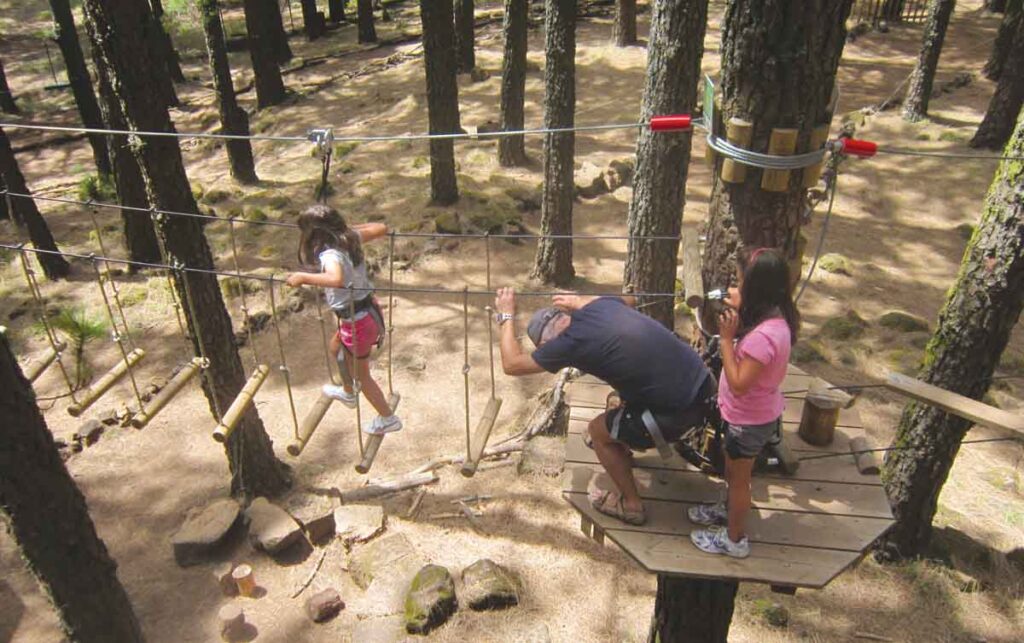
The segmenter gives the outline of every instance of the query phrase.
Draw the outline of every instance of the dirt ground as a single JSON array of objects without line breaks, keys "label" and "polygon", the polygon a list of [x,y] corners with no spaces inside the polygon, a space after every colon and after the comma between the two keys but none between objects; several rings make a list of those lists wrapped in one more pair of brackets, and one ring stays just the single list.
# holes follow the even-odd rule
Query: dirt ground
[{"label": "dirt ground", "polygon": [[[881,313],[897,308],[933,322],[956,272],[966,240],[961,225],[976,223],[995,162],[883,156],[844,164],[825,251],[846,256],[849,275],[817,271],[801,303],[804,339],[822,355],[800,365],[836,384],[866,382],[892,368],[913,373],[928,333],[900,334],[876,323]],[[384,500],[389,532],[406,534],[424,560],[457,570],[487,556],[520,573],[525,591],[521,606],[501,613],[460,612],[431,637],[441,641],[533,640],[544,627],[553,641],[644,641],[654,601],[655,581],[612,545],[598,546],[578,531],[578,515],[560,498],[558,481],[504,467],[465,479],[449,467],[430,488],[416,520],[403,520],[411,491]],[[936,523],[964,572],[983,581],[982,591],[961,592],[958,575],[926,561],[885,567],[867,560],[823,589],[784,597],[753,584],[742,585],[732,631],[732,641],[844,641],[866,633],[901,641],[1018,641],[1024,639],[1022,576],[1004,556],[1024,547],[1024,503],[1019,442],[964,446],[941,498]],[[214,424],[199,388],[191,385],[143,431],[115,428],[66,462],[114,559],[149,641],[216,641],[216,613],[223,602],[207,566],[178,568],[168,540],[189,509],[228,493],[226,458],[209,434]],[[428,129],[422,63],[417,42],[377,47],[357,46],[352,25],[311,44],[295,34],[291,44],[302,61],[335,54],[284,76],[295,97],[253,116],[253,130],[261,134],[302,135],[310,127],[334,126],[336,135],[420,133]],[[394,301],[393,375],[407,429],[385,441],[371,475],[381,477],[407,472],[434,457],[464,450],[462,295],[403,294]],[[857,135],[893,147],[964,152],[994,87],[979,75],[999,22],[975,0],[958,3],[937,78],[938,87],[963,72],[974,74],[972,83],[932,99],[930,121],[908,125],[893,110],[858,119]],[[332,202],[353,221],[383,220],[402,231],[431,231],[441,208],[430,207],[426,143],[384,142],[345,146],[334,163]],[[217,214],[288,221],[311,200],[320,169],[307,144],[254,144],[260,186],[239,188],[229,179],[222,146],[189,140],[181,144],[191,180]],[[265,595],[244,604],[263,641],[351,640],[355,627],[375,613],[346,574],[346,553],[334,543],[308,592],[335,585],[350,607],[326,626],[309,624],[292,592],[305,579],[320,553],[282,565],[240,543],[231,558],[251,563]],[[283,452],[294,428],[284,378],[276,369],[255,400],[280,457],[292,464],[297,490],[356,487],[364,480],[352,468],[358,457],[354,414],[335,405],[299,460]],[[590,19],[578,25],[577,123],[629,122],[637,116],[645,71],[645,49],[611,47],[609,19]],[[69,93],[44,89],[52,82],[40,36],[47,26],[44,1],[0,0],[0,48],[10,84],[31,122],[78,124]],[[837,119],[894,94],[913,67],[921,27],[895,24],[887,34],[872,32],[847,45],[840,72],[841,92]],[[457,142],[462,201],[451,209],[465,217],[514,210],[508,193],[535,188],[541,179],[541,138],[526,139],[533,166],[510,170],[497,166],[495,142]],[[186,357],[162,276],[122,276],[120,282],[133,339],[149,353],[136,374],[142,382],[165,374]],[[54,613],[6,534],[0,536],[0,640],[53,641],[61,638]],[[483,241],[446,245],[407,240],[399,242],[396,285],[484,288]],[[326,379],[316,310],[308,308],[281,320],[282,340],[300,418]],[[84,140],[18,154],[30,186],[39,195],[75,198],[77,183],[91,172],[91,154]],[[185,15],[175,33],[190,82],[178,87],[184,106],[172,112],[178,131],[213,131],[217,119],[200,41]],[[478,66],[491,74],[481,82],[459,77],[462,123],[469,129],[498,118],[502,45],[498,20],[478,32]],[[14,256],[4,254],[0,268],[0,311],[27,363],[45,349]],[[271,274],[295,268],[293,230],[239,225],[241,270]],[[615,289],[621,281],[625,241],[578,241],[574,250],[579,289]],[[509,378],[498,374],[497,389],[504,402],[493,439],[515,433],[550,377]],[[485,297],[470,298],[471,413],[475,422],[489,394]],[[573,228],[580,233],[624,234],[628,199],[620,192],[575,203]],[[88,216],[80,207],[39,204],[63,250],[86,254],[100,250]],[[88,263],[76,262],[71,280],[42,286],[50,306],[83,308],[96,319],[105,316]],[[577,162],[601,166],[634,153],[635,132],[618,130],[577,136]],[[492,241],[493,284],[537,289],[527,278],[535,247]],[[888,445],[904,401],[876,389],[866,391],[858,405],[873,440]],[[683,225],[700,227],[706,216],[711,179],[697,135]],[[543,33],[531,29],[526,122],[539,127],[543,114]],[[863,337],[838,343],[818,335],[822,323],[851,309],[870,323]],[[478,534],[463,520],[429,519],[451,509],[450,500],[474,494],[489,494]],[[53,434],[68,441],[82,422],[66,414],[67,399],[40,401]],[[242,352],[243,362],[281,363],[274,331],[268,330]],[[702,66],[716,74],[723,3],[714,2]],[[219,267],[232,269],[227,224],[213,223],[206,230]],[[1000,380],[989,400],[1010,410],[1022,408],[1022,380]],[[1000,374],[1024,376],[1024,338],[1018,328],[1003,358]],[[417,16],[399,7],[392,23],[377,23],[382,39],[418,31]],[[100,374],[119,359],[114,344],[101,339],[87,346],[92,369]],[[123,257],[116,211],[98,212],[107,251]],[[85,415],[94,417],[133,397],[122,382]],[[35,385],[41,399],[62,395],[63,383],[52,368]],[[772,602],[787,607],[789,627],[771,627],[763,613]],[[230,55],[240,88],[251,79],[246,52]],[[15,147],[53,136],[8,129]],[[238,2],[224,9],[229,33],[240,30]],[[269,293],[263,288],[249,294],[252,310],[267,310]],[[501,2],[477,2],[478,18],[499,14]],[[523,214],[526,229],[539,230],[539,211]],[[0,239],[15,242],[21,233],[4,222]],[[819,212],[807,230],[813,245],[823,220]],[[241,325],[240,298],[227,299],[237,324]],[[374,366],[383,383],[387,370],[386,353]],[[246,108],[254,109],[253,91],[239,95]],[[977,428],[969,437],[995,437],[998,432]]]}]

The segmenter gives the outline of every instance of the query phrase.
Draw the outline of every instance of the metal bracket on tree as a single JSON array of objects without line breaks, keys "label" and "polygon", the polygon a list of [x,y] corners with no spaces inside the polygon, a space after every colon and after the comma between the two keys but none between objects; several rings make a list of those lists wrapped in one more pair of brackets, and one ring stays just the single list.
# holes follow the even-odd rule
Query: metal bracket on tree
[{"label": "metal bracket on tree", "polygon": [[334,139],[332,128],[318,128],[316,129],[311,129],[308,134],[308,140],[314,144],[314,155],[322,160],[322,169],[321,182],[316,194],[317,201],[325,203],[327,198],[329,189],[328,182]]}]

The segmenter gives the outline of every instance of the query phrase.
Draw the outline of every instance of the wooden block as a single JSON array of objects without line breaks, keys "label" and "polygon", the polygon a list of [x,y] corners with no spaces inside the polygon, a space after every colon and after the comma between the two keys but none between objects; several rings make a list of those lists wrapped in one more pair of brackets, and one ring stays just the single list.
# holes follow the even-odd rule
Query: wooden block
[{"label": "wooden block", "polygon": [[232,572],[232,576],[238,588],[239,595],[247,597],[251,597],[255,591],[256,583],[252,568],[246,564],[240,564]]},{"label": "wooden block", "polygon": [[580,529],[587,537],[591,537],[593,524],[589,518],[585,515],[581,515],[580,524]]},{"label": "wooden block", "polygon": [[600,545],[604,545],[605,535],[605,531],[601,527],[594,523],[592,530],[592,539]]},{"label": "wooden block", "polygon": [[[803,169],[803,175],[802,184],[804,188],[813,188],[818,184],[825,161],[824,158],[821,162]],[[821,148],[827,140],[830,127],[829,123],[818,126],[812,131],[809,142],[808,152],[816,150]]]},{"label": "wooden block", "polygon": [[[772,129],[770,137],[768,150],[769,154],[789,156],[795,152],[797,139],[799,133],[799,129],[782,128]],[[784,192],[788,190],[791,170],[764,170],[762,175],[761,188],[766,191],[777,192]]]},{"label": "wooden block", "polygon": [[862,436],[858,436],[850,440],[849,446],[854,458],[857,469],[863,475],[880,475],[880,465],[877,457],[866,437]]},{"label": "wooden block", "polygon": [[[730,119],[726,127],[726,137],[729,142],[740,148],[748,148],[752,139],[753,123],[736,117]],[[722,180],[731,183],[742,183],[746,177],[746,166],[731,159],[725,159],[722,165],[721,176]]]},{"label": "wooden block", "polygon": [[699,309],[704,303],[704,291],[701,270],[701,261],[696,230],[692,228],[685,228],[682,234],[682,244],[683,264],[681,268],[683,273],[683,284],[687,306],[695,310]]},{"label": "wooden block", "polygon": [[218,612],[218,616],[220,635],[222,640],[228,642],[238,640],[243,637],[243,631],[245,627],[245,618],[243,609],[235,603],[230,603],[221,607]]},{"label": "wooden block", "polygon": [[1024,415],[1011,413],[913,378],[897,373],[889,373],[886,383],[889,388],[914,399],[934,406],[953,414],[986,426],[1006,430],[1024,435]]},{"label": "wooden block", "polygon": [[840,409],[843,405],[843,400],[828,393],[827,383],[815,377],[809,384],[805,399],[799,427],[799,435],[807,443],[818,446],[825,446],[832,443]]}]

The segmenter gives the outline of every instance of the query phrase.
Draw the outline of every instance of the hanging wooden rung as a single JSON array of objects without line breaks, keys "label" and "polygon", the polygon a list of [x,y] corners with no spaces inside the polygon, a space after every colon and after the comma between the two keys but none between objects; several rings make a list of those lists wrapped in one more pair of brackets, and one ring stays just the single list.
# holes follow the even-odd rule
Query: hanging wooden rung
[{"label": "hanging wooden rung", "polygon": [[200,369],[204,360],[200,358],[193,358],[190,362],[186,363],[156,395],[148,402],[144,408],[132,418],[131,425],[137,429],[144,428],[148,423],[196,374]]},{"label": "hanging wooden rung", "polygon": [[[372,466],[377,453],[385,435],[385,434],[370,435],[364,447],[362,458],[355,468],[358,473],[365,474],[369,472]],[[389,406],[394,414],[401,400],[401,395],[397,392],[393,392],[389,397]]]},{"label": "hanging wooden rung", "polygon": [[42,358],[38,361],[31,365],[25,370],[24,374],[30,383],[34,382],[56,359],[59,352],[63,351],[67,345],[63,342],[57,342],[56,347],[52,346],[47,348]]},{"label": "hanging wooden rung", "polygon": [[474,476],[501,407],[503,398],[491,398],[488,402],[478,424],[470,450],[469,457],[464,463],[460,471],[463,476],[468,477]]},{"label": "hanging wooden rung", "polygon": [[129,369],[140,361],[145,356],[145,350],[136,348],[128,354],[127,358],[120,361],[84,392],[77,402],[68,406],[68,413],[74,417],[78,417],[113,386],[117,381],[127,373]]},{"label": "hanging wooden rung", "polygon": [[300,455],[330,407],[333,399],[321,393],[314,405],[303,419],[298,431],[298,435],[295,438],[287,447],[287,452],[295,458]]},{"label": "hanging wooden rung", "polygon": [[243,388],[223,416],[213,432],[213,439],[224,444],[231,435],[254,396],[264,382],[269,372],[269,365],[259,364]]}]

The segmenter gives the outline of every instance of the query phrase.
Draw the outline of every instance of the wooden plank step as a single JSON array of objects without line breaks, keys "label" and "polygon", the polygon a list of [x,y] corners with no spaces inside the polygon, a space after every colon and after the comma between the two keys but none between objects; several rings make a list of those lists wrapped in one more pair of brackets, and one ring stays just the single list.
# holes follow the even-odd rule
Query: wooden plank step
[{"label": "wooden plank step", "polygon": [[[892,519],[891,509],[885,492],[879,486],[822,482],[810,482],[773,478],[755,477],[752,482],[752,503],[758,508],[838,515]],[[723,484],[697,472],[639,469],[634,472],[640,496],[645,499],[699,503],[718,501]],[[562,491],[586,493],[592,488],[615,489],[614,485],[600,466],[575,463],[567,466]]]},{"label": "wooden plank step", "polygon": [[[793,480],[861,484],[878,486],[882,484],[879,475],[863,475],[859,473],[852,455],[844,455],[836,457],[805,461],[801,463],[800,467],[792,477],[780,471],[768,471],[756,473],[755,476]],[[634,467],[638,469],[661,469],[677,471],[696,471],[696,468],[674,452],[669,460],[664,460],[657,451],[652,449],[641,453],[634,453]],[[589,464],[599,464],[596,454],[584,444],[582,433],[572,432],[566,438],[565,461]]]},{"label": "wooden plank step", "polygon": [[655,535],[617,529],[606,530],[606,535],[649,572],[715,579],[734,579],[739,581],[756,582],[820,589],[841,572],[859,560],[861,553],[845,551],[764,544],[753,546],[750,557],[743,559],[735,559],[725,556],[705,554],[694,547],[687,536]]},{"label": "wooden plank step", "polygon": [[[779,511],[755,508],[747,517],[747,535],[753,544],[787,545],[862,552],[892,525],[892,520]],[[562,494],[576,510],[606,531],[614,529],[664,535],[688,536],[690,532],[701,527],[690,522],[686,515],[687,509],[695,504],[652,500],[645,502],[648,522],[641,526],[632,526],[597,511],[593,508],[587,494],[568,492]]]},{"label": "wooden plank step", "polygon": [[888,388],[919,401],[936,407],[979,424],[1024,435],[1024,415],[1003,410],[964,396],[898,373],[889,373],[886,382]]}]

